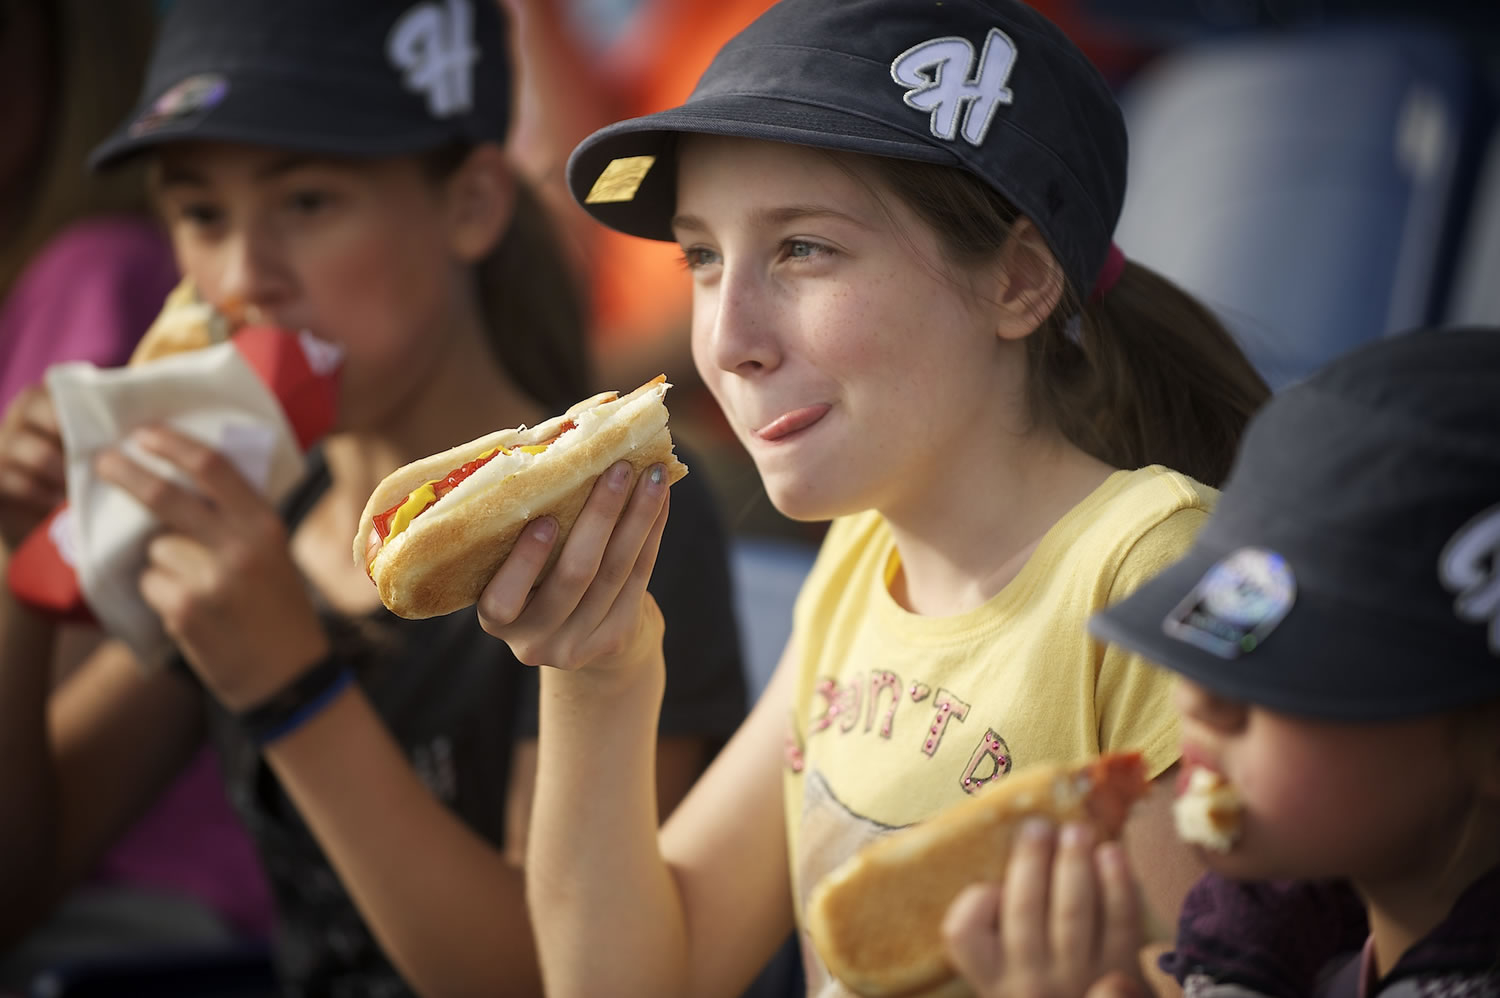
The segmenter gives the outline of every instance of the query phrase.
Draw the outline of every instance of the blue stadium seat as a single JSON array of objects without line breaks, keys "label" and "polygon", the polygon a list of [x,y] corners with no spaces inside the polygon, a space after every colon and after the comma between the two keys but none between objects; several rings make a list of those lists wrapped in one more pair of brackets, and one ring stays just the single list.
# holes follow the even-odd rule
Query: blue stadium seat
[{"label": "blue stadium seat", "polygon": [[1500,11],[1495,5],[1464,0],[1073,0],[1080,16],[1089,22],[1094,32],[1141,45],[1178,45],[1191,38],[1253,30],[1276,30],[1374,19],[1397,20],[1440,28],[1478,41],[1483,46],[1500,40]]},{"label": "blue stadium seat", "polygon": [[[759,698],[778,663],[791,630],[792,610],[797,594],[818,550],[814,544],[741,535],[731,542],[730,566],[736,610],[742,640],[748,697],[753,704]],[[806,991],[796,933],[786,939],[741,998],[785,998]]]},{"label": "blue stadium seat", "polygon": [[1131,135],[1130,179],[1117,241],[1127,254],[1177,281],[1220,314],[1274,389],[1296,379],[1363,341],[1440,319],[1464,209],[1487,125],[1478,75],[1458,40],[1440,32],[1364,25],[1278,35],[1243,35],[1186,46],[1153,63],[1121,97]]},{"label": "blue stadium seat", "polygon": [[758,698],[778,662],[791,629],[792,611],[795,598],[816,554],[815,545],[781,540],[742,537],[732,541],[730,562],[737,616],[742,637],[748,693],[752,702]]},{"label": "blue stadium seat", "polygon": [[1467,216],[1468,220],[1458,258],[1455,278],[1444,318],[1453,325],[1500,325],[1500,126],[1492,134]]}]

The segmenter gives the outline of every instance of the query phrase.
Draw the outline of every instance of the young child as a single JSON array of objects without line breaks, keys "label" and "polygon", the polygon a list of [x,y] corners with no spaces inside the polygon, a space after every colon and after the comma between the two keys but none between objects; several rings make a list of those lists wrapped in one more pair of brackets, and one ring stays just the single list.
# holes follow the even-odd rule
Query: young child
[{"label": "young child", "polygon": [[[539,207],[519,182],[502,148],[511,96],[505,30],[492,0],[177,0],[162,27],[139,109],[95,155],[99,163],[149,155],[157,198],[182,271],[213,304],[238,303],[252,318],[311,332],[345,349],[338,427],[311,462],[307,478],[278,516],[226,462],[188,437],[160,430],[138,441],[178,467],[193,489],[173,485],[117,453],[97,469],[143,502],[167,527],[151,545],[140,588],[182,653],[177,668],[149,673],[117,644],[106,645],[50,698],[45,668],[54,628],[0,596],[0,880],[5,932],[18,931],[84,871],[206,738],[218,748],[231,798],[256,841],[276,895],[278,965],[288,994],[537,994],[540,986],[519,871],[534,775],[537,697],[534,671],[521,669],[466,613],[413,622],[390,616],[348,551],[365,501],[382,477],[404,463],[503,426],[537,422],[595,391],[586,376],[577,297]],[[674,553],[651,583],[671,627],[665,659],[671,664],[651,806],[666,814],[742,716],[744,696],[722,534],[702,483],[690,477],[677,494],[680,513],[664,541]],[[9,416],[0,435],[0,525],[6,551],[57,497],[46,472],[59,461],[56,436],[28,412]]]},{"label": "young child", "polygon": [[[650,475],[630,500],[599,490],[535,594],[536,571],[552,545],[545,535],[524,539],[481,599],[481,620],[526,662],[545,665],[539,782],[528,867],[529,896],[550,994],[732,994],[790,930],[813,884],[855,849],[888,829],[919,821],[1019,767],[1138,747],[1158,785],[1132,842],[1154,908],[1170,916],[1198,869],[1171,833],[1167,808],[1178,735],[1166,681],[1133,656],[1100,648],[1083,630],[1089,614],[1128,592],[1184,550],[1210,505],[1244,421],[1265,395],[1260,381],[1209,313],[1159,277],[1125,260],[1109,242],[1124,190],[1125,138],[1121,116],[1101,77],[1055,27],[1020,3],[783,0],[727,44],[683,107],[611,126],[585,140],[570,160],[571,189],[597,219],[630,233],[679,242],[692,278],[694,360],[783,514],[836,521],[800,598],[786,655],[751,718],[658,837],[651,807],[652,737],[662,684],[661,625],[645,590],[667,513],[665,489]],[[809,994],[845,994],[805,945]],[[598,757],[612,760],[609,780],[594,779]]]},{"label": "young child", "polygon": [[[1179,673],[1185,765],[1223,778],[1239,805],[1218,848],[1199,851],[1210,870],[1184,906],[1176,949],[1164,962],[1192,995],[1500,995],[1500,330],[1480,328],[1414,332],[1357,351],[1273,399],[1252,425],[1218,508],[1183,561],[1095,620],[1094,631]],[[1025,910],[1011,906],[1008,874],[1003,913],[981,888],[956,903],[948,922],[953,958],[989,996],[1019,993],[1017,978],[1039,974],[1065,986],[1026,994],[1077,994],[1099,971],[1123,969],[1101,942],[1129,934],[1129,917],[1107,917],[1032,951],[1058,955],[1058,961],[1014,959],[1026,939],[1046,939],[1048,850],[1041,845],[1011,867],[1041,900]],[[1105,899],[1100,911],[1128,912],[1118,861],[1096,884],[1085,848],[1060,854],[1050,876],[1052,907],[1086,908],[1091,894]]]}]

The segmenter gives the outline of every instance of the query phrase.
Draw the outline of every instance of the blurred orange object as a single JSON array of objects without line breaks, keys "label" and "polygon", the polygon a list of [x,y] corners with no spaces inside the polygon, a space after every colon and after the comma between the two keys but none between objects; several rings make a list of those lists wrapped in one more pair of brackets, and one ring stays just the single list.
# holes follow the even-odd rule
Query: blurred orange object
[{"label": "blurred orange object", "polygon": [[[624,97],[620,118],[638,116],[674,106],[685,100],[720,47],[772,5],[770,0],[722,0],[713,4],[696,0],[658,0],[646,3],[636,21],[613,46],[604,72],[619,83]],[[685,325],[690,303],[690,285],[684,274],[680,251],[676,245],[632,237],[598,226],[591,252],[594,268],[592,291],[597,333],[602,340],[632,340],[676,333],[675,327]]]}]

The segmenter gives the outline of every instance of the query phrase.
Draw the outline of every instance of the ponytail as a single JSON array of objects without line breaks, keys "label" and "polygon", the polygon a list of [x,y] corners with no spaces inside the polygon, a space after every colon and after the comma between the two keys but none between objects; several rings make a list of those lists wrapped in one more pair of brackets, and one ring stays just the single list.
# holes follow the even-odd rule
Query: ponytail
[{"label": "ponytail", "polygon": [[[504,235],[475,269],[483,321],[494,358],[523,391],[551,411],[561,411],[590,393],[585,298],[549,213],[525,179],[516,177],[513,215]],[[458,167],[471,151],[466,145],[444,146],[427,156],[429,175],[442,179]]]},{"label": "ponytail", "polygon": [[517,177],[513,217],[505,235],[477,268],[481,304],[493,351],[504,368],[526,392],[552,410],[560,411],[588,394],[591,381],[588,367],[584,297],[555,229],[553,219],[529,185]]},{"label": "ponytail", "polygon": [[1269,396],[1269,389],[1222,324],[1207,308],[1155,271],[1128,259],[1119,279],[1107,293],[1085,306],[1075,320],[1060,318],[1075,311],[1065,303],[1027,339],[1029,395],[1035,417],[1056,426],[1080,449],[1115,467],[1132,468],[1159,463],[1217,488],[1224,482],[1248,419]]},{"label": "ponytail", "polygon": [[[1127,260],[1117,282],[1101,297],[1084,305],[1077,289],[1067,289],[1049,317],[1027,338],[1028,398],[1035,423],[1057,427],[1076,447],[1114,467],[1128,469],[1159,463],[1217,488],[1224,482],[1247,421],[1271,392],[1222,324],[1206,307],[1156,272]],[[1009,239],[1020,212],[986,183],[960,168],[882,157],[857,158],[934,231],[950,259],[966,268],[992,260]]]}]

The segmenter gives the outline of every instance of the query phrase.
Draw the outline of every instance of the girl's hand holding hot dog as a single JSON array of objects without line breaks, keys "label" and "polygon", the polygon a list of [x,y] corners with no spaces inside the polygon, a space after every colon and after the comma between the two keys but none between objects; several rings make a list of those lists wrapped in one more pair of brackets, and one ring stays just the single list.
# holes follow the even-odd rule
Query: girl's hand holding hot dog
[{"label": "girl's hand holding hot dog", "polygon": [[368,499],[352,544],[354,561],[371,577],[386,608],[403,617],[422,618],[451,612],[480,602],[480,620],[489,632],[508,641],[522,663],[578,670],[598,660],[661,661],[662,614],[646,591],[665,522],[667,489],[688,472],[675,455],[663,399],[669,384],[661,375],[624,396],[609,391],[578,402],[560,415],[532,426],[497,431],[401,467],[384,479]]},{"label": "girl's hand holding hot dog", "polygon": [[386,608],[403,617],[417,619],[449,613],[474,605],[531,520],[547,516],[565,540],[596,482],[617,460],[625,463],[617,479],[626,491],[636,472],[659,468],[661,480],[669,486],[688,473],[675,456],[663,398],[670,387],[664,376],[658,376],[626,395],[606,391],[579,402],[562,414],[533,426],[499,430],[408,464],[385,477],[366,502],[353,543],[353,560],[373,581]]},{"label": "girl's hand holding hot dog", "polygon": [[546,516],[531,523],[479,599],[479,618],[485,630],[508,643],[520,662],[600,675],[611,671],[632,679],[648,668],[661,676],[663,618],[647,587],[668,513],[668,481],[665,468],[657,464],[646,471],[632,489],[632,468],[621,460],[599,478],[550,571],[541,577],[556,544],[557,522]]}]

